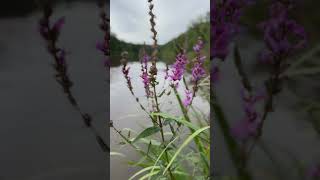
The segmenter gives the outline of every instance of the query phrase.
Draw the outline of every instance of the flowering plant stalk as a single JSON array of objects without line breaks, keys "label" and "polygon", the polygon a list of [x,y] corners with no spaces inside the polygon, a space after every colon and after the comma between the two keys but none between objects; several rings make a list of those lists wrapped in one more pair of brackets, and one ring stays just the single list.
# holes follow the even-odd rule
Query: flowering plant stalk
[{"label": "flowering plant stalk", "polygon": [[[171,67],[167,66],[165,77],[160,77],[158,63],[158,49],[156,23],[154,11],[154,5],[152,0],[148,0],[151,30],[153,42],[151,55],[144,49],[142,50],[141,61],[141,73],[140,77],[145,91],[145,98],[148,103],[143,104],[140,97],[136,97],[134,86],[131,81],[130,66],[127,52],[122,52],[122,72],[129,90],[142,110],[146,113],[153,125],[145,128],[142,132],[138,133],[132,138],[133,133],[130,129],[127,137],[123,131],[117,129],[114,121],[113,125],[113,129],[124,139],[127,144],[140,153],[142,159],[134,164],[143,168],[142,170],[134,174],[130,179],[141,177],[140,179],[170,179],[174,180],[185,179],[210,179],[209,168],[210,170],[210,140],[209,131],[210,125],[208,119],[202,119],[198,125],[194,118],[204,118],[199,116],[200,112],[196,112],[193,106],[194,99],[203,85],[203,81],[210,79],[209,74],[204,67],[204,62],[208,59],[202,55],[203,51],[204,41],[200,38],[194,46],[194,59],[188,59],[186,50],[181,48],[176,56],[175,62]],[[175,116],[162,110],[161,105],[167,103],[162,100],[167,95],[176,97],[177,106],[171,105],[173,109],[176,107],[181,110],[181,116]],[[190,84],[186,84],[185,77],[188,72],[187,67],[188,64],[192,66],[191,73]],[[160,86],[160,82],[163,78],[166,85]],[[206,81],[206,85],[210,84]],[[151,104],[150,108],[147,104]],[[187,134],[184,130],[188,130]]]},{"label": "flowering plant stalk", "polygon": [[58,42],[60,33],[63,26],[65,22],[65,17],[62,17],[52,23],[52,18],[53,10],[52,5],[50,1],[45,1],[41,6],[43,9],[43,16],[39,22],[39,32],[42,37],[47,45],[47,49],[50,54],[53,58],[54,62],[53,65],[55,72],[55,78],[58,83],[62,88],[68,100],[75,110],[80,114],[84,124],[93,134],[95,136],[96,140],[100,147],[105,153],[109,153],[110,149],[105,140],[100,134],[96,128],[92,125],[93,118],[89,113],[83,112],[78,103],[71,90],[73,84],[69,76],[68,71],[68,65],[66,59],[67,54],[65,49],[58,47],[57,42]]}]

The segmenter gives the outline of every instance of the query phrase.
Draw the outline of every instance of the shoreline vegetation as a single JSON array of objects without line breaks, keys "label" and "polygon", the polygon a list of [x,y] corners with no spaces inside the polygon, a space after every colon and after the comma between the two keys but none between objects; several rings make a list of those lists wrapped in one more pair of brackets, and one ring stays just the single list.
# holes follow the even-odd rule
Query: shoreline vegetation
[{"label": "shoreline vegetation", "polygon": [[[210,57],[209,53],[210,39],[210,16],[209,12],[204,15],[199,17],[191,23],[187,30],[163,45],[159,45],[159,51],[158,55],[160,60],[167,64],[172,64],[175,60],[175,56],[179,51],[180,47],[178,46],[183,44],[183,48],[188,52],[187,55],[188,58],[192,58],[193,56],[192,50],[193,46],[197,41],[200,35],[205,43],[204,49],[205,57]],[[110,57],[111,61],[111,66],[120,65],[121,56],[121,52],[126,51],[128,52],[128,61],[138,61],[140,58],[140,51],[143,47],[147,52],[151,52],[152,48],[151,45],[148,45],[129,43],[119,39],[114,33],[111,33],[110,42],[111,53]],[[208,64],[205,65],[208,66]]]}]

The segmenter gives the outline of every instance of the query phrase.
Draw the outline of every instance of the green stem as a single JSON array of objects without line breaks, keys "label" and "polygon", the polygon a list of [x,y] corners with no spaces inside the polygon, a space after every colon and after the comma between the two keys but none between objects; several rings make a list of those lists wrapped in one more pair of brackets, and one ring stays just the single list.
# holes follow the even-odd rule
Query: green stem
[{"label": "green stem", "polygon": [[[181,110],[186,121],[191,122],[191,121],[186,110],[178,93],[176,88],[173,88],[175,94],[179,104]],[[195,143],[197,146],[200,152],[205,152],[203,145],[200,140],[199,137],[195,137],[194,139]],[[209,167],[210,169],[208,161],[202,156],[201,157],[205,165],[204,168],[206,174],[210,173],[209,172]],[[188,129],[193,133],[196,132],[191,128]]]},{"label": "green stem", "polygon": [[113,129],[124,139],[127,143],[128,144],[138,152],[142,154],[143,156],[147,156],[150,160],[154,162],[155,160],[155,159],[151,157],[148,153],[146,153],[136,146],[126,137],[116,128],[113,126]]},{"label": "green stem", "polygon": [[[164,134],[163,130],[163,126],[162,121],[160,116],[158,116],[160,130],[162,141],[164,144],[165,142]],[[154,95],[157,111],[160,112],[160,110],[158,102],[157,95],[156,87],[157,86],[153,85],[153,89]],[[172,173],[171,168],[169,168],[168,171],[171,179],[174,180],[175,180],[175,179]],[[169,163],[169,157],[167,151],[167,150],[164,151],[167,163]]]}]

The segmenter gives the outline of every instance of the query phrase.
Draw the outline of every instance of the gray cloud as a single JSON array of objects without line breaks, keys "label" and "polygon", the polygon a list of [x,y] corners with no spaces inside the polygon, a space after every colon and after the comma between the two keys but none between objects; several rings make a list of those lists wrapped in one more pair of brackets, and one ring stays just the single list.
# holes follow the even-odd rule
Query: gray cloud
[{"label": "gray cloud", "polygon": [[[191,22],[199,16],[204,14],[209,11],[210,5],[210,0],[155,0],[155,13],[157,17],[156,21],[157,25],[156,28],[159,34],[159,43],[162,44],[177,36],[182,32],[186,31]],[[149,23],[148,8],[147,0],[111,0],[110,7],[111,31],[116,34],[118,38],[128,42],[139,43],[151,43],[151,35]]]}]

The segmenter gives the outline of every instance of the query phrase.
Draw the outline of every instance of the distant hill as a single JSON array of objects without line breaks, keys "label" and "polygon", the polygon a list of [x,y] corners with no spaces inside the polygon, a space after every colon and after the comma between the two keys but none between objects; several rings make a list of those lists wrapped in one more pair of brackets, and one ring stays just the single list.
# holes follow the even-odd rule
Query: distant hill
[{"label": "distant hill", "polygon": [[209,51],[210,45],[210,26],[209,22],[205,21],[207,22],[197,22],[192,24],[188,30],[172,40],[165,44],[160,47],[160,56],[159,54],[160,59],[168,63],[170,63],[174,62],[176,54],[177,54],[177,45],[181,46],[187,50],[189,59],[194,57],[193,47],[197,42],[198,38],[200,37],[204,40],[205,44],[204,53],[208,58],[210,55]]},{"label": "distant hill", "polygon": [[[198,37],[202,37],[206,44],[205,45],[204,52],[207,57],[209,57],[210,37],[210,33],[209,14],[206,15],[208,16],[199,18],[189,27],[187,31],[163,45],[159,46],[159,58],[163,61],[169,64],[173,63],[175,61],[175,57],[177,52],[177,45],[181,46],[187,49],[188,55],[189,58],[193,58],[194,54],[192,49],[194,45],[197,41]],[[115,35],[111,35],[110,43],[111,53],[112,64],[114,65],[118,64],[120,60],[120,56],[121,52],[126,51],[129,53],[129,61],[139,61],[139,50],[144,46],[140,44],[136,44],[128,43],[118,39]],[[151,47],[147,45],[146,49],[150,52]]]},{"label": "distant hill", "polygon": [[[111,34],[110,41],[110,53],[111,65],[118,65],[120,64],[121,54],[122,52],[127,51],[129,56],[129,61],[138,61],[139,59],[139,52],[141,48],[142,50],[143,45],[141,44],[136,44],[128,43],[119,39],[113,34]],[[146,47],[147,50],[150,47]]]}]

